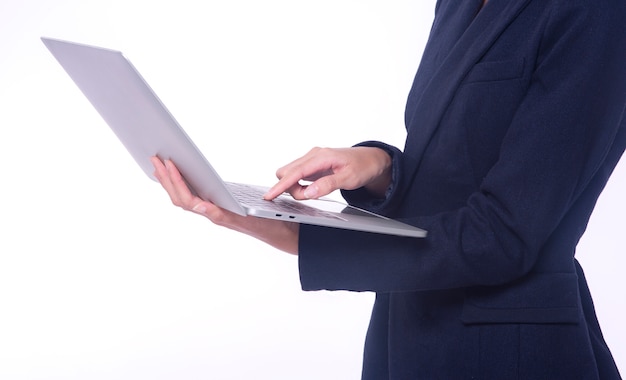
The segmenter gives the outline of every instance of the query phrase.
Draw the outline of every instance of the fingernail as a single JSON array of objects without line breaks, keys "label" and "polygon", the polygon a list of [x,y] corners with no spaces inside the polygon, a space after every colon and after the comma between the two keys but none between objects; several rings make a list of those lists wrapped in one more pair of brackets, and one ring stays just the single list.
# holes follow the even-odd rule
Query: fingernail
[{"label": "fingernail", "polygon": [[314,198],[316,198],[318,193],[318,190],[317,186],[313,185],[309,185],[305,190],[304,192],[304,196],[309,199]]},{"label": "fingernail", "polygon": [[199,205],[194,206],[192,210],[197,213],[204,215],[206,214],[206,207],[200,203],[201,204],[197,204]]}]

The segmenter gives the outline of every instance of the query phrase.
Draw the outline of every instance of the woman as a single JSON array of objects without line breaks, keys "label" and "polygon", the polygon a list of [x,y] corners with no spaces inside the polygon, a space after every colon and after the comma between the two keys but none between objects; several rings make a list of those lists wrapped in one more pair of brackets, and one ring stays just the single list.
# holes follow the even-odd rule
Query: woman
[{"label": "woman", "polygon": [[[362,379],[617,379],[621,377],[603,338],[581,267],[574,257],[576,244],[584,231],[596,201],[626,146],[626,22],[626,3],[622,0],[488,0],[439,0],[436,6],[434,24],[405,108],[407,139],[403,150],[378,142],[368,141],[346,149],[315,149],[277,171],[278,183],[265,195],[268,200],[287,190],[297,199],[317,198],[339,188],[350,203],[426,229],[429,234],[426,240],[396,237],[236,216],[192,195],[172,163],[153,159],[156,175],[176,205],[206,216],[213,222],[256,237],[284,251],[298,254],[303,290],[334,289],[377,292],[365,347]],[[300,179],[314,182],[301,186]]]}]

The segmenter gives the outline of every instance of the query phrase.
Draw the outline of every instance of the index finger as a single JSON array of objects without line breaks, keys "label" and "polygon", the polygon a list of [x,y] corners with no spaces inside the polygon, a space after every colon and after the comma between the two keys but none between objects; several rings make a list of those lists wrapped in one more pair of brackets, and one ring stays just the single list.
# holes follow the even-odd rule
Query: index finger
[{"label": "index finger", "polygon": [[[342,159],[335,154],[335,150],[315,147],[308,152],[308,153],[283,167],[276,172],[279,180],[265,195],[263,199],[271,200],[287,190],[295,199],[306,199],[325,195],[336,189],[324,187],[321,193],[317,191],[321,189],[310,189],[309,186],[300,184],[301,180],[317,182],[321,179],[334,175],[335,167],[343,165]],[[317,188],[314,184],[312,188]]]},{"label": "index finger", "polygon": [[301,176],[294,172],[280,178],[278,182],[264,194],[264,200],[272,200],[274,199],[283,193],[287,192],[291,194],[294,198],[298,199],[302,199],[303,194],[301,194],[306,187],[301,185],[299,182],[301,178]]}]

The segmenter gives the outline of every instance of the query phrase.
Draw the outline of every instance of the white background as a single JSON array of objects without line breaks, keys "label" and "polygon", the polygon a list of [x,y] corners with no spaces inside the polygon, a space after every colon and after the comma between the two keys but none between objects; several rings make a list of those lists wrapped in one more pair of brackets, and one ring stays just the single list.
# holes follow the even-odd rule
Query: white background
[{"label": "white background", "polygon": [[[347,146],[370,138],[403,146],[403,106],[432,21],[434,1],[319,0],[315,2],[280,1],[151,1],[5,0],[0,3],[0,285],[0,379],[359,379],[362,347],[373,295],[342,292],[301,292],[296,258],[275,251],[253,240],[215,227],[204,219],[173,207],[160,187],[146,178],[40,41],[41,35],[109,47],[125,52],[225,179],[273,184],[275,169],[314,146]],[[626,169],[622,162],[600,200],[577,254],[586,270],[605,335],[622,370],[626,369],[626,311],[623,244],[626,179]]]}]

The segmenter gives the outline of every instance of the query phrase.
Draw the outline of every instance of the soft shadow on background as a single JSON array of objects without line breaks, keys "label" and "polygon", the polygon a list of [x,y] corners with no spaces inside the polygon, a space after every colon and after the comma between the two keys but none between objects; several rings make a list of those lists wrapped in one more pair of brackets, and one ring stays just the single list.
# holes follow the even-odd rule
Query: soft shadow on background
[{"label": "soft shadow on background", "polygon": [[[9,0],[0,3],[0,153],[2,168],[0,192],[0,379],[359,379],[362,347],[373,296],[367,293],[327,292],[304,293],[300,290],[296,258],[279,253],[249,238],[213,227],[207,220],[174,208],[158,185],[146,178],[38,38],[48,36],[123,50],[225,179],[272,185],[275,169],[315,146],[348,146],[363,140],[376,139],[403,146],[403,106],[430,27],[435,2],[331,0],[312,2],[242,0],[225,2]],[[585,268],[604,332],[622,371],[626,371],[626,299],[621,292],[626,284],[620,273],[626,264],[623,246],[626,172],[623,161],[600,199],[577,255]]]}]

